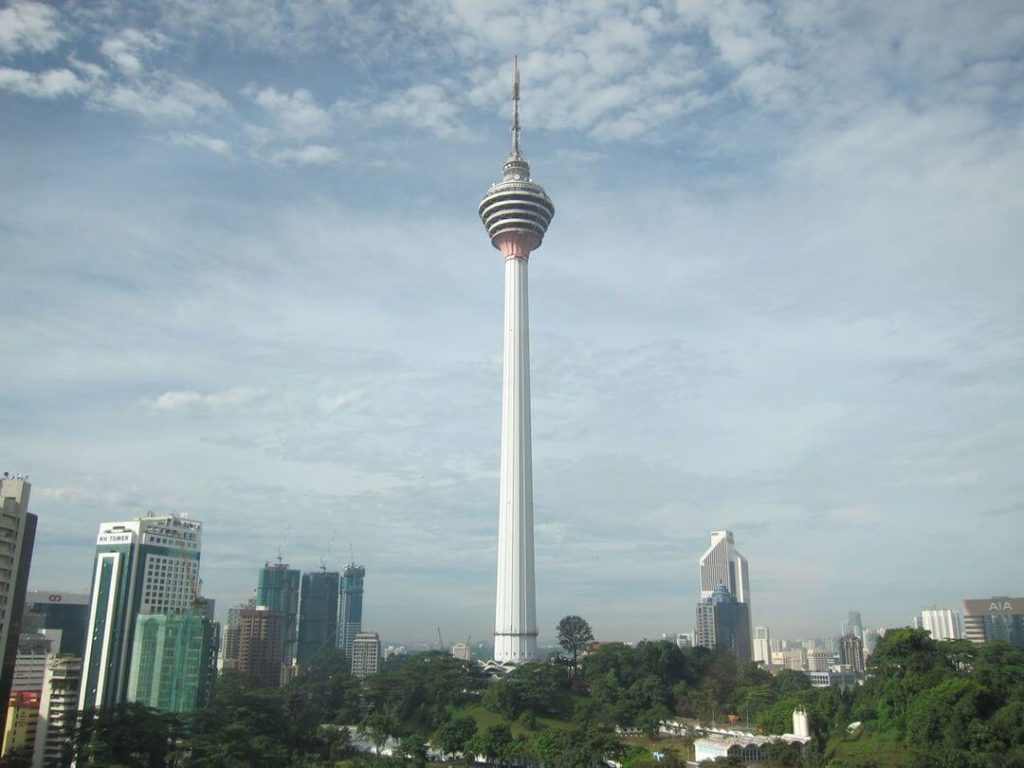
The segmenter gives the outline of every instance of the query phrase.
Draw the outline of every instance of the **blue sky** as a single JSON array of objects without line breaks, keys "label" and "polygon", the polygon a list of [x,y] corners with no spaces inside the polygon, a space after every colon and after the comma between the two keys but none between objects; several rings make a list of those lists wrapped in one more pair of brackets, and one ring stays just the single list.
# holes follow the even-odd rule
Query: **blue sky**
[{"label": "blue sky", "polygon": [[782,636],[826,636],[856,607],[869,627],[902,624],[923,607],[1021,590],[1024,519],[1024,214],[1024,10],[1019,3],[683,2],[277,2],[166,0],[154,4],[17,2],[0,7],[0,215],[5,372],[0,379],[0,453],[8,470],[29,473],[40,526],[33,566],[34,588],[85,589],[97,523],[154,512],[185,511],[204,521],[203,588],[224,607],[251,594],[258,566],[278,555],[303,570],[356,558],[367,565],[366,623],[389,639],[486,636],[492,631],[500,390],[501,264],[474,211],[507,154],[511,55],[522,62],[524,151],[558,209],[544,246],[530,259],[538,602],[542,641],[569,612],[588,617],[600,639],[633,639],[692,628],[698,560],[711,530],[729,527],[750,564],[754,620]]}]

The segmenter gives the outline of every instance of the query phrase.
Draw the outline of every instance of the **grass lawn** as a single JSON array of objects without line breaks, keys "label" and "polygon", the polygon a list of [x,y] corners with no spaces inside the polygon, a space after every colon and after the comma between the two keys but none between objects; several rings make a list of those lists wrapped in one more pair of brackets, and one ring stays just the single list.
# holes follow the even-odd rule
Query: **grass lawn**
[{"label": "grass lawn", "polygon": [[847,768],[909,768],[912,764],[912,753],[890,736],[876,733],[871,730],[870,725],[865,725],[857,733],[834,738],[829,742],[826,752],[828,763]]},{"label": "grass lawn", "polygon": [[[527,735],[537,732],[528,730],[520,722],[509,722],[502,716],[487,709],[482,705],[477,704],[470,706],[459,708],[452,711],[452,716],[457,717],[468,715],[474,718],[480,731],[485,730],[488,726],[505,723],[509,726],[514,736]],[[571,722],[567,720],[537,716],[536,721],[538,731],[550,726],[570,726]]]}]

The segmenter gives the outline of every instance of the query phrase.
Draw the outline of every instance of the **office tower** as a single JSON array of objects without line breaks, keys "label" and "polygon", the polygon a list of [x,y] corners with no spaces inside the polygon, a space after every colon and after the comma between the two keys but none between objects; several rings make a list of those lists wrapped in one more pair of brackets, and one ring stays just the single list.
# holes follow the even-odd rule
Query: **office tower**
[{"label": "office tower", "polygon": [[297,653],[297,631],[300,583],[301,575],[299,571],[281,563],[273,564],[267,563],[259,574],[256,601],[258,605],[265,606],[271,611],[279,613],[284,617],[282,640],[284,644],[282,658],[284,664],[289,665],[293,663]]},{"label": "office tower", "polygon": [[513,86],[512,153],[503,165],[502,180],[491,186],[478,209],[492,245],[503,253],[505,275],[502,406],[497,583],[494,660],[500,663],[517,664],[535,658],[537,634],[535,592],[528,300],[528,260],[532,251],[540,247],[554,213],[554,206],[542,187],[531,179],[530,168],[521,151],[519,115],[519,70],[515,63]]},{"label": "office tower", "polygon": [[297,659],[300,666],[308,664],[322,649],[335,647],[338,629],[340,573],[323,570],[303,574],[302,584],[298,636],[298,650]]},{"label": "office tower", "polygon": [[754,628],[753,649],[753,661],[767,664],[771,664],[771,637],[769,628],[761,626]]},{"label": "office tower", "polygon": [[381,644],[378,634],[374,632],[359,632],[353,640],[351,663],[351,671],[354,677],[363,678],[379,671],[381,651]]},{"label": "office tower", "polygon": [[80,658],[84,655],[89,621],[89,595],[85,594],[47,591],[33,591],[27,593],[22,621],[22,633],[44,630],[57,630],[61,632],[59,649],[54,652],[74,655]]},{"label": "office tower", "polygon": [[827,671],[830,667],[833,661],[833,655],[830,651],[822,649],[815,649],[806,651],[807,666],[807,670],[814,672]]},{"label": "office tower", "polygon": [[82,658],[70,655],[50,656],[46,666],[33,754],[33,768],[63,768],[70,764],[70,745],[74,732],[77,715],[77,705],[82,672]]},{"label": "office tower", "polygon": [[719,584],[709,597],[704,598],[698,603],[696,611],[695,642],[699,646],[713,648],[722,646],[729,648],[739,662],[749,662],[752,658],[752,643],[749,629],[750,625],[749,609],[747,605],[736,600],[724,584]]},{"label": "office tower", "polygon": [[711,544],[700,559],[701,598],[711,597],[718,584],[723,584],[738,602],[750,604],[748,565],[746,559],[736,550],[733,533],[729,531],[716,531],[711,533]]},{"label": "office tower", "polygon": [[964,635],[962,619],[959,612],[949,609],[940,609],[934,608],[922,610],[921,614],[915,618],[915,627],[923,629],[929,632],[932,639],[937,640],[953,640],[962,639]]},{"label": "office tower", "polygon": [[239,648],[237,666],[238,671],[249,676],[258,683],[265,686],[275,687],[281,684],[284,662],[283,655],[286,618],[284,614],[270,610],[265,605],[242,609],[239,615]]},{"label": "office tower", "polygon": [[364,587],[364,580],[367,571],[364,566],[358,565],[352,562],[343,569],[342,576],[338,641],[338,647],[344,650],[347,658],[351,664],[355,636],[361,631]]},{"label": "office tower", "polygon": [[994,596],[987,599],[967,599],[963,601],[964,607],[963,622],[965,639],[977,643],[1000,640],[1019,647],[1024,647],[1024,598],[1014,598],[1006,596]]},{"label": "office tower", "polygon": [[167,713],[191,712],[202,707],[207,703],[215,677],[215,639],[214,622],[198,611],[170,614],[139,614],[136,619],[129,677],[127,699]]},{"label": "office tower", "polygon": [[136,618],[139,614],[178,613],[191,610],[197,591],[202,524],[182,513],[159,516],[154,515],[125,522],[102,523],[99,530],[90,602],[90,611],[79,704],[81,710],[111,706],[126,701]]},{"label": "office tower", "polygon": [[857,675],[863,675],[864,671],[864,663],[863,644],[861,638],[852,632],[851,632],[841,638],[840,647],[840,664],[850,666]]},{"label": "office tower", "polygon": [[17,652],[20,627],[34,545],[37,517],[28,512],[31,485],[23,475],[12,476],[5,472],[0,480],[0,651],[3,655],[0,664],[0,726],[6,716]]}]

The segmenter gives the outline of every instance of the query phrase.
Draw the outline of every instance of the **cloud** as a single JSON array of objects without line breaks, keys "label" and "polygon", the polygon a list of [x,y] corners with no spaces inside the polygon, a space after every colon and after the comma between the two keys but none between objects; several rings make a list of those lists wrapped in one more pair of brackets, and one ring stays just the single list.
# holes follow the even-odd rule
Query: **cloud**
[{"label": "cloud", "polygon": [[230,143],[225,140],[196,132],[188,132],[186,133],[173,133],[169,135],[168,139],[174,144],[181,146],[199,148],[205,149],[220,155],[226,155],[230,153],[231,147]]},{"label": "cloud", "polygon": [[142,72],[143,68],[141,58],[143,54],[161,49],[164,41],[157,35],[144,33],[134,29],[121,30],[116,36],[103,40],[100,51],[117,66],[124,74],[130,77],[138,77]]},{"label": "cloud", "polygon": [[12,68],[0,67],[0,89],[6,89],[29,97],[51,99],[63,96],[80,94],[89,89],[89,85],[77,77],[74,72],[64,68],[48,70],[37,73]]},{"label": "cloud", "polygon": [[332,165],[338,163],[341,158],[341,153],[335,148],[317,144],[312,144],[299,147],[281,149],[273,152],[268,157],[273,164],[305,166],[310,165]]},{"label": "cloud", "polygon": [[243,92],[273,117],[283,135],[288,138],[302,140],[326,136],[332,129],[330,112],[317,105],[310,91],[299,88],[291,94],[283,93],[272,87],[268,87],[257,90],[254,86],[249,86]]},{"label": "cloud", "polygon": [[119,83],[93,93],[92,102],[102,108],[136,113],[145,118],[155,120],[192,121],[226,108],[228,104],[217,91],[207,85],[169,73],[157,73],[144,80],[127,83]]},{"label": "cloud", "polygon": [[394,92],[380,100],[359,102],[339,100],[333,109],[348,122],[373,125],[395,125],[418,130],[424,128],[440,138],[466,137],[467,130],[459,118],[459,106],[443,87],[433,83],[426,83],[413,86],[399,92]]},{"label": "cloud", "polygon": [[146,401],[149,406],[161,411],[194,410],[198,409],[218,411],[234,409],[252,404],[262,396],[262,391],[248,388],[234,388],[218,392],[204,394],[191,390],[168,391],[152,400]]},{"label": "cloud", "polygon": [[23,51],[42,53],[52,50],[65,36],[58,26],[59,15],[55,8],[41,3],[21,1],[12,3],[9,7],[0,9],[0,52],[8,54],[16,54]]}]

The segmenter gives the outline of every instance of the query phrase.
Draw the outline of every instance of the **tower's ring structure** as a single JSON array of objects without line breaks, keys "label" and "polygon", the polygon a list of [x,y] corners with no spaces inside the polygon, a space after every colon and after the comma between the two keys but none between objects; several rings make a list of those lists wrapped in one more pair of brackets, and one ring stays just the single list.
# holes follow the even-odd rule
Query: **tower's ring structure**
[{"label": "tower's ring structure", "polygon": [[554,205],[542,187],[531,180],[529,164],[523,159],[513,156],[503,165],[503,179],[491,186],[479,207],[479,215],[495,248],[504,251],[502,243],[506,235],[514,235],[524,240],[526,253],[540,246],[554,213]]}]

